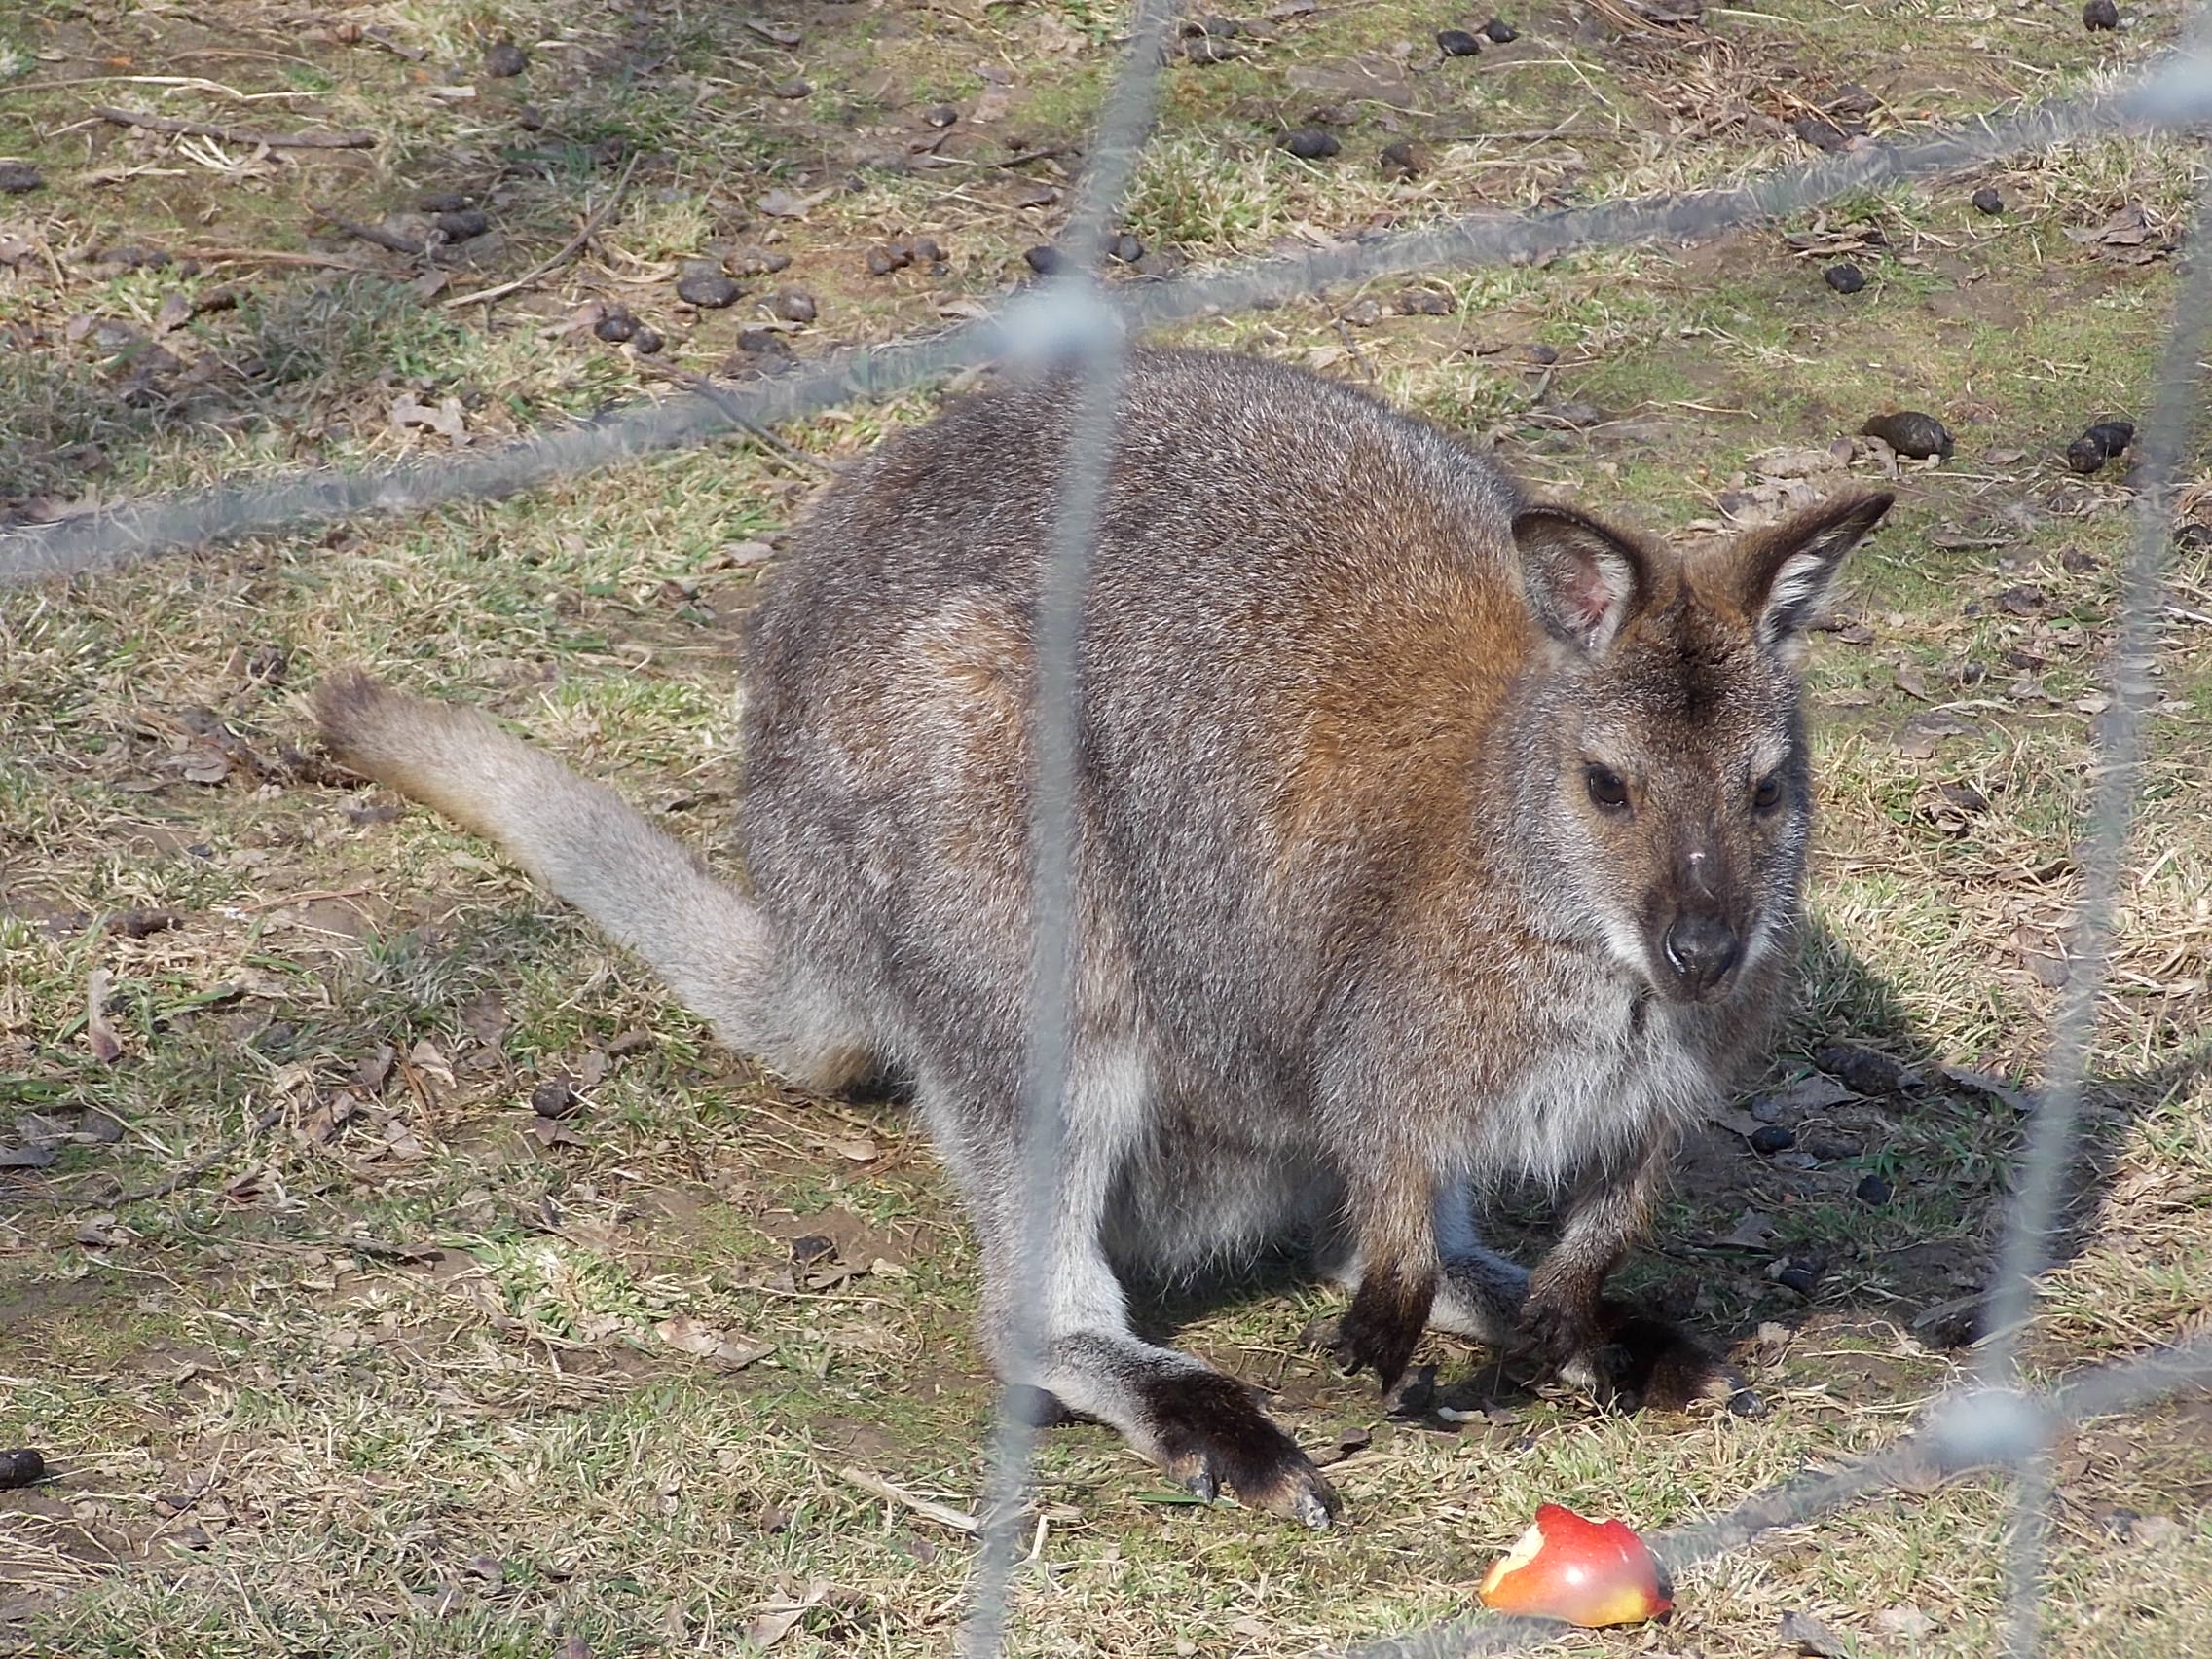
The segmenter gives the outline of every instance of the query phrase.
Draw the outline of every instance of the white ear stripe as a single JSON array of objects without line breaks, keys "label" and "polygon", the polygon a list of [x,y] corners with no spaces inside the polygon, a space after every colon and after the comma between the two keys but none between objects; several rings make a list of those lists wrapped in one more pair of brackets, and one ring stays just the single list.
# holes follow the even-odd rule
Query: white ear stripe
[{"label": "white ear stripe", "polygon": [[1800,626],[1806,612],[1822,596],[1835,568],[1828,549],[1817,543],[1813,547],[1794,553],[1785,561],[1775,575],[1760,621],[1759,634],[1763,644],[1771,645]]}]

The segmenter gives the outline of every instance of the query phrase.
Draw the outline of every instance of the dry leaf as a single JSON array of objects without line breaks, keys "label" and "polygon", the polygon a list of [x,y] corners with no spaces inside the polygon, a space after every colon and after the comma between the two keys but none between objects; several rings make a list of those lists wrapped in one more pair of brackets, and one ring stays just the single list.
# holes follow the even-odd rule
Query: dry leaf
[{"label": "dry leaf", "polygon": [[880,1149],[872,1138],[863,1135],[840,1138],[830,1142],[830,1149],[844,1158],[859,1162],[870,1161],[880,1157]]},{"label": "dry leaf", "polygon": [[105,1003],[114,981],[108,969],[96,969],[88,979],[86,1032],[88,1044],[94,1057],[104,1063],[113,1063],[123,1056],[124,1047],[117,1033],[106,1017]]},{"label": "dry leaf", "polygon": [[781,189],[771,191],[756,200],[756,205],[759,211],[772,217],[803,220],[815,205],[828,199],[833,193],[828,189],[800,196]]},{"label": "dry leaf", "polygon": [[155,317],[155,332],[158,337],[180,327],[194,315],[194,307],[190,298],[182,291],[172,291],[164,300]]},{"label": "dry leaf", "polygon": [[410,427],[429,429],[446,437],[457,446],[468,442],[464,413],[460,398],[451,395],[434,407],[422,403],[410,393],[402,393],[389,407],[389,421],[394,427],[403,431]]},{"label": "dry leaf", "polygon": [[1739,1216],[1729,1233],[1714,1240],[1716,1247],[1751,1249],[1762,1248],[1774,1235],[1776,1229],[1771,1217],[1760,1212],[1746,1211]]},{"label": "dry leaf", "polygon": [[756,1647],[765,1648],[780,1641],[802,1621],[806,1612],[826,1600],[830,1588],[827,1579],[813,1579],[807,1583],[802,1593],[795,1597],[786,1595],[767,1604],[747,1627],[746,1641]]},{"label": "dry leaf", "polygon": [[684,1315],[678,1315],[655,1325],[655,1332],[669,1346],[722,1368],[733,1370],[743,1369],[773,1351],[773,1345],[760,1343],[745,1337],[733,1337],[712,1327],[701,1324]]},{"label": "dry leaf", "polygon": [[414,1067],[425,1073],[449,1088],[455,1087],[456,1079],[450,1064],[437,1047],[426,1039],[417,1043],[409,1052],[409,1061]]}]

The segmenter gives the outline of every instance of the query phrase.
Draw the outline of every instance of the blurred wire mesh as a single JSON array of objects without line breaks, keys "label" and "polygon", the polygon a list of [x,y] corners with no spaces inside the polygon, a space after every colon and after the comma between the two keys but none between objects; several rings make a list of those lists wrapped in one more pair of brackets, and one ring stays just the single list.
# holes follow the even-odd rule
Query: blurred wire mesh
[{"label": "blurred wire mesh", "polygon": [[[943,335],[842,353],[776,382],[666,397],[477,456],[353,472],[316,472],[148,501],[0,537],[0,581],[76,573],[178,548],[367,513],[420,511],[442,501],[498,497],[552,479],[924,385],[989,360],[1077,373],[1081,389],[1039,615],[1031,822],[1035,936],[1026,1161],[1028,1260],[1050,1223],[1067,1066],[1070,983],[1077,953],[1071,874],[1077,667],[1084,590],[1112,444],[1124,343],[1128,331],[1262,306],[1382,276],[1530,260],[1576,247],[1700,240],[1887,182],[1929,176],[2118,130],[2181,132],[2212,123],[2212,63],[2200,19],[2192,43],[2104,96],[2044,103],[1909,142],[1881,144],[1712,191],[1542,214],[1478,213],[1432,227],[1108,293],[1092,274],[1133,166],[1150,131],[1158,74],[1182,10],[1176,0],[1140,0],[1063,245],[1071,270],[980,322]],[[2212,261],[2201,256],[2212,189],[2198,214],[2140,447],[2137,528],[2123,567],[2076,926],[2077,972],[2058,1012],[2009,1214],[1973,1383],[1932,1407],[1920,1426],[1869,1456],[1751,1493],[1731,1510],[1653,1537],[1654,1553],[1674,1571],[1900,1483],[1993,1466],[2016,1476],[2006,1630],[2009,1654],[2037,1652],[2037,1599],[2054,1439],[2075,1423],[2212,1383],[2212,1336],[2072,1374],[2041,1393],[2019,1388],[2019,1345],[2058,1211],[2117,917],[2179,483],[2195,442],[2212,324]],[[1019,1573],[1032,1430],[1023,1412],[1005,1411],[993,1445],[980,1544],[960,1643],[969,1659],[1002,1651]],[[1341,1650],[1347,1659],[1418,1659],[1519,1651],[1554,1639],[1562,1628],[1540,1621],[1477,1616]],[[1037,1348],[1035,1329],[1012,1333],[1014,1369]]]}]

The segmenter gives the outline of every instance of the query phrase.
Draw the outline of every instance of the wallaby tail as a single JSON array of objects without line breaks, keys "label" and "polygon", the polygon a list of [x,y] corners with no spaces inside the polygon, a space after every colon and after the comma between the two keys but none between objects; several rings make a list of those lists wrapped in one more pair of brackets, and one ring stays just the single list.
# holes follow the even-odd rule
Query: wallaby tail
[{"label": "wallaby tail", "polygon": [[510,735],[475,710],[410,697],[355,670],[323,680],[313,697],[323,742],[342,764],[426,805],[498,844],[535,878],[590,916],[608,935],[643,957],[688,1008],[710,1020],[730,1047],[759,1052],[769,1034],[759,1029],[773,963],[770,931],[747,896],[714,876],[696,857],[609,792]]}]

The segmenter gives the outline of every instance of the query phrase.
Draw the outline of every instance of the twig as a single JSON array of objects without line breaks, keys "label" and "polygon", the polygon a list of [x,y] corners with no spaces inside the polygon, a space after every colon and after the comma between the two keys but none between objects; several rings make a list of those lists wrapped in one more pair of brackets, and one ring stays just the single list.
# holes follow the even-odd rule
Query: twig
[{"label": "twig", "polygon": [[467,294],[450,297],[439,303],[446,308],[495,301],[531,285],[582,249],[621,201],[639,159],[640,152],[633,152],[627,160],[609,197],[590,215],[574,237],[554,254],[519,277],[507,282]]},{"label": "twig", "polygon": [[427,251],[425,245],[417,240],[370,226],[351,222],[310,201],[305,203],[315,216],[345,234],[400,254],[420,257]]},{"label": "twig", "polygon": [[411,62],[422,62],[429,55],[426,50],[402,44],[386,29],[378,26],[367,26],[362,29],[363,38]]},{"label": "twig", "polygon": [[390,271],[381,267],[323,255],[283,250],[211,248],[179,250],[175,257],[210,263],[219,262],[294,265],[391,276]]},{"label": "twig", "polygon": [[154,1185],[123,1194],[109,1201],[117,1206],[169,1196],[232,1155],[274,1124],[283,1114],[284,1106],[279,1104],[269,1108],[259,1115],[247,1130],[189,1163],[183,1169]]},{"label": "twig", "polygon": [[93,106],[92,114],[113,124],[174,134],[203,136],[231,143],[265,146],[272,149],[296,148],[353,149],[374,147],[376,134],[365,130],[281,134],[268,134],[244,129],[126,110],[110,106]]},{"label": "twig", "polygon": [[728,389],[703,375],[670,364],[653,363],[639,358],[638,367],[645,373],[682,386],[713,402],[730,423],[794,466],[817,476],[835,476],[835,469],[789,444],[747,415],[735,402]]},{"label": "twig", "polygon": [[980,1524],[975,1515],[909,1492],[873,1473],[853,1466],[838,1470],[840,1478],[865,1492],[903,1506],[925,1518],[965,1533],[973,1534],[978,1531]]}]

